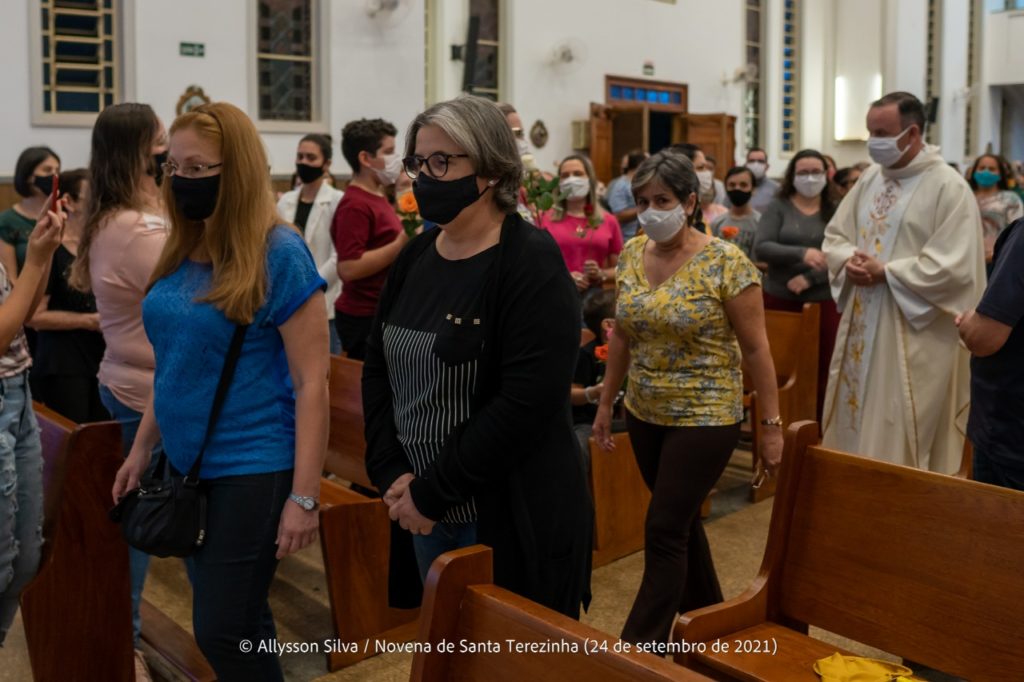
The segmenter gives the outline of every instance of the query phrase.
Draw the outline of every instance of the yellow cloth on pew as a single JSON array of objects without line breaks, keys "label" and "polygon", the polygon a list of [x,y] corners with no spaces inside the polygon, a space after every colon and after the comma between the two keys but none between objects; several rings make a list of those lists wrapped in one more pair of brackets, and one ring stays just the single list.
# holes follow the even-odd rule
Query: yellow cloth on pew
[{"label": "yellow cloth on pew", "polygon": [[905,682],[909,682],[906,676],[912,675],[913,671],[905,666],[869,658],[849,656],[836,653],[829,657],[821,659],[815,662],[813,669],[821,678],[823,682]]}]

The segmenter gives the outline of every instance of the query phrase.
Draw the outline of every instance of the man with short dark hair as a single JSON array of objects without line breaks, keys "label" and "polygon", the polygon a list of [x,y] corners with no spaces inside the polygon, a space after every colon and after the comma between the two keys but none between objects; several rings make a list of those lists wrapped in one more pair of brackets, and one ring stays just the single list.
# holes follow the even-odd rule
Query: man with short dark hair
[{"label": "man with short dark hair", "polygon": [[338,258],[338,273],[344,285],[337,301],[335,322],[343,350],[350,358],[362,360],[365,354],[365,345],[388,270],[407,240],[405,233],[395,211],[385,196],[386,187],[394,185],[402,170],[402,161],[396,150],[396,127],[381,119],[361,119],[347,124],[342,131],[342,154],[353,170],[352,180],[338,206],[332,226],[332,234]]},{"label": "man with short dark hair", "polygon": [[747,153],[745,166],[753,173],[755,180],[755,186],[750,203],[751,208],[758,213],[763,212],[776,197],[779,189],[779,183],[767,176],[768,164],[766,151],[759,147],[751,147]]},{"label": "man with short dark hair", "polygon": [[973,480],[1024,491],[1024,358],[1024,220],[1018,220],[1003,230],[995,244],[992,275],[984,295],[976,310],[970,310],[956,318],[961,338],[973,355],[971,362],[971,405],[967,434],[973,445]]},{"label": "man with short dark hair", "polygon": [[924,143],[925,116],[920,100],[908,93],[896,92],[873,103],[867,115],[868,151],[875,164],[868,168],[846,196],[826,229],[823,247],[827,260],[833,295],[842,314],[825,397],[823,422],[824,446],[922,469],[951,474],[959,468],[969,396],[968,352],[959,343],[953,315],[974,307],[984,290],[985,276],[980,216],[973,194],[965,179],[945,163],[937,148]]},{"label": "man with short dark hair", "polygon": [[637,220],[637,208],[632,194],[631,183],[636,170],[648,155],[641,149],[636,149],[623,156],[622,175],[612,180],[608,187],[607,196],[609,207],[619,222],[624,240],[628,240],[636,235],[638,225]]}]

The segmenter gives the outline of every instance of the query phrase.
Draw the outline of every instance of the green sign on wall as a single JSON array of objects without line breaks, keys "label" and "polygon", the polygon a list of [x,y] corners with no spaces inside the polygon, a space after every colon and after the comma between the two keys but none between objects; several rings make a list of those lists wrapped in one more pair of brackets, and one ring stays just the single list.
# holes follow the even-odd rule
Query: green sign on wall
[{"label": "green sign on wall", "polygon": [[180,55],[188,57],[205,57],[205,44],[201,43],[196,43],[180,42]]}]

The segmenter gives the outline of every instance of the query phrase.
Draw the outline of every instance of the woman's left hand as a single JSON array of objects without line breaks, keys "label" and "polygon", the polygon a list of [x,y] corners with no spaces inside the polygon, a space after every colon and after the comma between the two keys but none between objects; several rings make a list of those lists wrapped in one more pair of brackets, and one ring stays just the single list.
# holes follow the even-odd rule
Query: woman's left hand
[{"label": "woman's left hand", "polygon": [[277,548],[276,558],[280,560],[289,554],[297,552],[312,543],[316,540],[319,521],[319,514],[316,510],[306,511],[290,500],[286,500],[284,508],[281,515],[276,542]]},{"label": "woman's left hand", "polygon": [[584,262],[584,269],[583,273],[590,283],[600,283],[603,279],[603,274],[598,263],[594,260],[588,260]]},{"label": "woman's left hand", "polygon": [[410,489],[407,487],[398,500],[389,507],[389,515],[392,520],[398,521],[400,526],[415,535],[427,535],[431,533],[435,522],[421,514],[415,506]]},{"label": "woman's left hand", "polygon": [[783,433],[781,428],[776,426],[762,426],[760,430],[761,435],[759,445],[759,450],[762,463],[766,471],[770,475],[775,475],[777,472],[782,460],[783,440]]},{"label": "woman's left hand", "polygon": [[789,280],[786,287],[795,295],[799,295],[811,287],[810,281],[803,275],[797,275]]}]

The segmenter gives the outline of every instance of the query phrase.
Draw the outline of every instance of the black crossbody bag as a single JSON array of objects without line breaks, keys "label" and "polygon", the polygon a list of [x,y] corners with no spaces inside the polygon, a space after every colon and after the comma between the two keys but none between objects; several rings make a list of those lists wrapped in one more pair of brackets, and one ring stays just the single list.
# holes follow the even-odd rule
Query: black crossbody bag
[{"label": "black crossbody bag", "polygon": [[168,474],[167,456],[162,451],[152,477],[142,480],[138,488],[128,491],[110,512],[111,519],[121,524],[122,534],[129,545],[150,555],[161,557],[188,557],[202,547],[206,539],[206,491],[200,486],[199,473],[204,452],[224,403],[239,357],[248,325],[236,325],[216,391],[203,441],[194,464],[185,476]]}]

